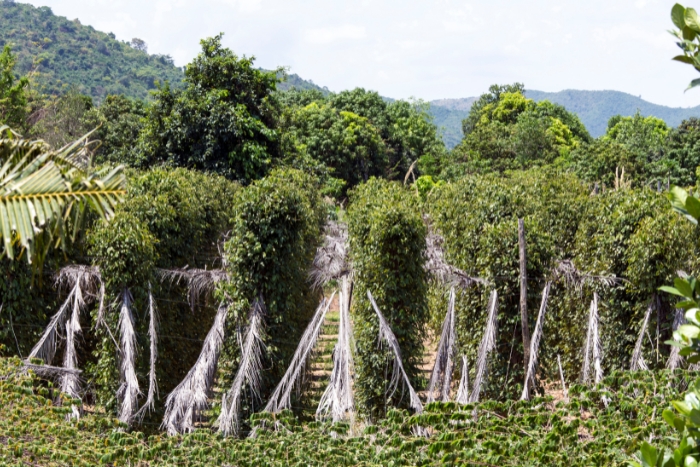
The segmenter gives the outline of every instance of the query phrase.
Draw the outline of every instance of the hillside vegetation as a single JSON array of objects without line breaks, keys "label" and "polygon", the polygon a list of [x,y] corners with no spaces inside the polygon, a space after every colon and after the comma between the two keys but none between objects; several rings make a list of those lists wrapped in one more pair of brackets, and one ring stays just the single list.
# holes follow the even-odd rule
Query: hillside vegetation
[{"label": "hillside vegetation", "polygon": [[18,58],[17,72],[23,75],[30,74],[39,86],[39,90],[48,94],[59,95],[74,87],[80,92],[100,101],[110,94],[121,94],[134,98],[145,99],[158,82],[178,85],[183,77],[182,70],[174,65],[172,59],[166,55],[150,55],[144,50],[138,50],[129,43],[116,40],[114,34],[97,31],[91,26],[82,25],[78,19],[72,20],[54,15],[49,7],[37,7],[12,1],[2,1],[0,5],[0,47],[9,44]]}]

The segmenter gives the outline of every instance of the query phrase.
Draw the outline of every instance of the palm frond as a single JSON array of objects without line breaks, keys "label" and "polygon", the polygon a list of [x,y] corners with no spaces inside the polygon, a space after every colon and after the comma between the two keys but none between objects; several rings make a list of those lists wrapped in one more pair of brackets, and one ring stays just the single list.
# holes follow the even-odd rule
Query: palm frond
[{"label": "palm frond", "polygon": [[350,272],[350,266],[347,260],[347,248],[348,234],[346,225],[338,222],[329,221],[324,228],[324,241],[322,246],[317,250],[309,276],[314,288],[319,288],[332,280],[339,279]]},{"label": "palm frond", "polygon": [[648,306],[634,349],[631,360],[630,369],[631,371],[648,370],[648,367],[643,357],[643,339],[646,332],[653,307],[654,300],[652,300]]},{"label": "palm frond", "polygon": [[594,370],[594,383],[598,383],[603,379],[602,358],[602,343],[600,339],[599,330],[598,296],[595,292],[590,306],[586,342],[584,350],[584,358],[581,381],[586,385],[590,380],[590,367],[592,361]]},{"label": "palm frond", "polygon": [[488,306],[488,314],[484,334],[480,343],[478,351],[476,372],[471,396],[469,402],[475,403],[479,401],[480,394],[482,385],[485,380],[487,371],[489,354],[494,350],[496,344],[497,332],[497,321],[498,295],[495,289],[491,294]]},{"label": "palm frond", "polygon": [[[80,286],[80,281],[76,281],[74,288],[72,313],[65,325],[66,333],[66,345],[64,353],[64,358],[63,367],[70,370],[77,369],[76,338],[82,331],[80,324],[80,315],[81,309],[85,307],[85,303]],[[79,399],[80,384],[79,377],[73,373],[68,373],[62,375],[59,387],[61,391],[75,399]]]},{"label": "palm frond", "polygon": [[409,392],[409,406],[417,413],[422,413],[423,407],[421,402],[417,394],[413,388],[403,366],[399,344],[394,334],[376,303],[369,289],[367,295],[379,320],[379,341],[387,344],[392,352],[393,356],[393,368],[392,375],[387,393],[391,395],[397,390],[400,383],[402,382]]},{"label": "palm frond", "polygon": [[526,376],[523,387],[523,391],[521,396],[521,400],[530,400],[530,388],[535,386],[535,376],[537,368],[539,346],[543,332],[543,327],[547,306],[551,284],[551,282],[547,282],[543,291],[540,309],[539,310],[535,328],[530,345],[530,353]]},{"label": "palm frond", "polygon": [[151,287],[149,282],[149,290],[148,294],[149,306],[149,330],[150,352],[149,387],[146,401],[136,414],[135,418],[142,420],[146,413],[153,410],[155,402],[155,395],[157,391],[156,366],[158,337],[157,334],[157,312]]},{"label": "palm frond", "polygon": [[117,397],[120,403],[118,420],[130,425],[134,415],[138,407],[138,397],[141,393],[138,380],[136,373],[136,359],[137,355],[136,338],[132,308],[133,304],[133,297],[128,289],[124,289],[121,294],[119,307],[120,307],[119,323],[121,352],[120,372],[121,380],[121,384],[117,393]]},{"label": "palm frond", "polygon": [[[683,361],[683,358],[680,354],[680,348],[676,346],[672,346],[668,361],[667,360],[666,368],[670,370],[674,370],[680,367]],[[684,310],[676,308],[674,314],[673,331],[676,331],[681,325],[685,324],[685,319],[683,311]]]},{"label": "palm frond", "polygon": [[586,285],[594,285],[598,284],[606,287],[610,287],[621,282],[621,279],[613,275],[596,275],[580,271],[571,260],[560,260],[555,266],[551,272],[552,282],[556,282],[562,280],[569,286],[574,288],[580,290]]},{"label": "palm frond", "polygon": [[347,275],[343,277],[339,300],[340,306],[340,316],[338,340],[333,352],[333,367],[329,383],[320,400],[316,413],[317,419],[325,419],[330,415],[334,423],[352,417],[354,412],[354,400],[352,382],[354,364],[352,353],[352,332],[349,313],[351,293],[351,286],[350,279]]},{"label": "palm frond", "polygon": [[254,301],[249,313],[248,326],[244,343],[242,347],[241,361],[231,388],[222,398],[221,412],[217,422],[219,431],[226,436],[238,434],[240,429],[240,415],[244,391],[247,384],[254,399],[259,400],[260,396],[263,354],[266,346],[263,341],[264,318],[265,312],[262,297]]},{"label": "palm frond", "polygon": [[429,383],[427,402],[433,402],[435,399],[435,392],[439,392],[440,398],[443,402],[448,401],[451,382],[453,359],[455,340],[455,292],[454,287],[451,287],[447,313],[444,320],[440,339],[434,365]]},{"label": "palm frond", "polygon": [[560,355],[558,353],[557,355],[557,360],[560,378],[561,383],[562,387],[562,391],[565,401],[568,401],[568,393],[563,372]]},{"label": "palm frond", "polygon": [[224,339],[225,321],[228,310],[228,303],[222,302],[219,306],[214,322],[205,339],[202,350],[197,360],[183,380],[166,398],[166,409],[163,420],[162,425],[170,435],[193,431],[196,417],[208,406],[208,399],[215,375],[221,348]]},{"label": "palm frond", "polygon": [[335,294],[335,291],[329,300],[323,299],[303,334],[290,364],[285,374],[275,389],[264,410],[271,413],[277,413],[282,410],[291,408],[291,395],[294,387],[300,387],[302,377],[310,356],[316,344],[322,326]]},{"label": "palm frond", "polygon": [[469,403],[469,376],[468,361],[466,355],[462,355],[462,372],[458,389],[455,401],[460,404],[465,404]]},{"label": "palm frond", "polygon": [[431,229],[426,237],[426,244],[424,270],[437,280],[446,285],[457,287],[464,289],[468,288],[477,284],[486,284],[483,279],[476,277],[471,277],[465,272],[447,263],[444,257],[444,238]]},{"label": "palm frond", "polygon": [[111,218],[114,209],[125,194],[125,179],[122,166],[107,172],[88,174],[80,169],[78,153],[84,150],[84,143],[89,134],[59,151],[52,151],[44,142],[23,140],[13,133],[6,131],[6,127],[0,127],[0,225],[4,246],[4,253],[9,259],[14,259],[14,245],[18,244],[27,251],[27,257],[30,262],[36,257],[36,245],[43,241],[37,238],[45,230],[53,237],[60,236],[61,244],[65,244],[65,223],[72,214],[75,223],[80,219],[79,213],[87,206],[106,219]]},{"label": "palm frond", "polygon": [[176,269],[159,269],[158,272],[163,280],[168,280],[172,283],[179,283],[183,281],[187,284],[188,290],[188,299],[191,309],[194,311],[197,301],[200,297],[212,294],[218,283],[228,278],[227,272],[221,269],[211,269],[213,270],[191,268],[187,267]]}]

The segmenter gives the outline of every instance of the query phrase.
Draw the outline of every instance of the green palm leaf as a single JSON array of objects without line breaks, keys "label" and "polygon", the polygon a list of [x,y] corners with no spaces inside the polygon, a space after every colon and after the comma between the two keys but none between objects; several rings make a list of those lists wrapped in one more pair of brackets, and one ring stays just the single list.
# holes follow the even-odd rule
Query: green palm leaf
[{"label": "green palm leaf", "polygon": [[44,142],[25,140],[5,126],[0,126],[0,230],[4,247],[4,253],[10,260],[14,258],[14,245],[19,244],[27,253],[27,258],[31,263],[37,256],[42,257],[54,241],[58,245],[66,246],[66,224],[70,223],[73,228],[73,238],[78,231],[82,214],[86,208],[93,210],[107,221],[113,216],[115,206],[123,200],[126,182],[122,165],[110,171],[89,173],[88,134],[73,143],[53,152]]}]

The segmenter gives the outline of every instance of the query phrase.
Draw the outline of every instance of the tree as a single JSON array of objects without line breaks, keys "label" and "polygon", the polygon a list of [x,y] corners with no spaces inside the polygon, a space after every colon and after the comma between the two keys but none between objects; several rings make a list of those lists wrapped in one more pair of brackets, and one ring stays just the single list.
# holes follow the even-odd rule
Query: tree
[{"label": "tree", "polygon": [[89,128],[97,128],[95,136],[101,143],[95,154],[96,163],[108,162],[136,167],[142,164],[142,160],[136,157],[140,154],[133,150],[134,142],[138,140],[140,132],[146,123],[145,118],[148,108],[145,102],[138,100],[133,100],[121,95],[109,95],[99,107],[92,108],[85,114],[84,121]]},{"label": "tree", "polygon": [[[693,66],[696,70],[700,71],[700,18],[694,8],[685,8],[678,3],[673,6],[671,13],[671,17],[674,24],[678,29],[669,31],[680,41],[676,43],[683,53],[672,59]],[[700,78],[691,81],[688,89],[700,85]]]},{"label": "tree", "polygon": [[263,177],[280,158],[277,124],[277,109],[273,97],[277,80],[275,72],[265,72],[254,68],[254,58],[238,57],[229,49],[221,46],[221,35],[201,41],[202,51],[185,69],[185,90],[175,90],[166,85],[154,94],[155,101],[148,111],[147,121],[138,143],[138,157],[144,165],[163,163],[213,172],[244,183]]},{"label": "tree", "polygon": [[474,102],[466,119],[463,120],[462,125],[463,134],[466,138],[476,127],[480,119],[483,112],[483,108],[499,101],[502,93],[518,93],[523,94],[525,90],[523,83],[515,83],[511,85],[491,85],[488,93],[482,94],[476,102]]},{"label": "tree", "polygon": [[5,45],[0,56],[0,122],[17,129],[24,129],[26,124],[27,104],[26,89],[29,84],[28,78],[24,77],[17,79],[14,74],[14,70],[16,63],[16,57],[12,54],[10,45]]},{"label": "tree", "polygon": [[91,127],[86,123],[85,118],[87,114],[93,107],[92,98],[82,94],[75,88],[71,88],[66,94],[45,103],[44,107],[34,112],[32,117],[33,125],[29,131],[31,137],[42,139],[52,147],[59,148],[74,141],[90,131]]}]

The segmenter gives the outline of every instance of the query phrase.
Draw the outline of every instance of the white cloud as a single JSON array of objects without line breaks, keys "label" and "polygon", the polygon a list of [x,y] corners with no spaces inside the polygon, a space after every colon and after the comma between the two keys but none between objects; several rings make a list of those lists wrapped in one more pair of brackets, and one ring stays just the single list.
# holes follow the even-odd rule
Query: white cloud
[{"label": "white cloud", "polygon": [[304,32],[304,37],[305,41],[312,44],[321,44],[323,45],[346,40],[356,40],[366,38],[366,31],[363,26],[349,25],[343,25],[338,27],[330,27],[310,29]]}]

